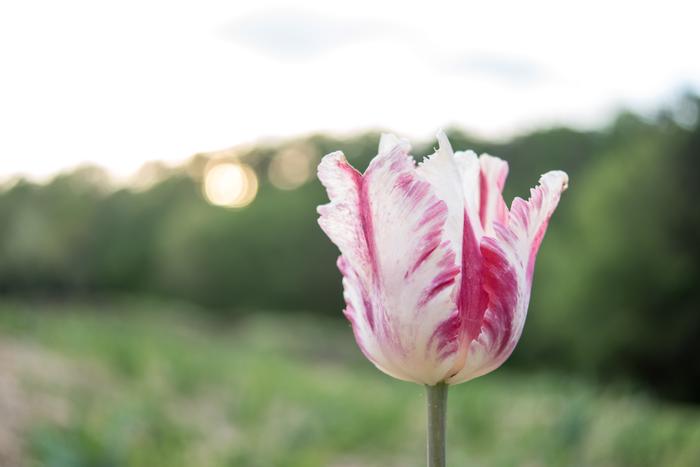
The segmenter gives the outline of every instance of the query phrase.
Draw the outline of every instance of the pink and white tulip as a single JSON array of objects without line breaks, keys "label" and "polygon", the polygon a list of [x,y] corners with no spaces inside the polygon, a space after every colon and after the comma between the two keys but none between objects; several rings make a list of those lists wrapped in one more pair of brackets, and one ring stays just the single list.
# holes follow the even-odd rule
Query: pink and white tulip
[{"label": "pink and white tulip", "polygon": [[428,385],[460,383],[493,371],[509,357],[521,335],[527,312],[536,255],[550,219],[568,182],[568,176],[562,171],[552,171],[543,175],[527,201],[516,197],[509,210],[501,195],[509,167],[504,160],[484,154],[479,157],[472,151],[454,153],[444,133],[439,133],[439,150],[416,166],[407,142],[390,135],[382,136],[377,154],[363,175],[354,169],[339,151],[324,157],[318,168],[318,176],[328,193],[331,202],[318,208],[320,226],[341,251],[338,266],[343,276],[345,314],[351,323],[357,343],[366,357],[384,372],[396,378]]}]

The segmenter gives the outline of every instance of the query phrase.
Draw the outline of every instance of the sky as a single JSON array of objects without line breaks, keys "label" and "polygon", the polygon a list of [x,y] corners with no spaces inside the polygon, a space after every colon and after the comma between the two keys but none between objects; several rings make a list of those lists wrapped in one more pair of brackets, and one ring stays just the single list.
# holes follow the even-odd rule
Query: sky
[{"label": "sky", "polygon": [[700,89],[699,29],[696,24],[700,8],[692,1],[529,1],[393,2],[377,0],[288,2],[276,0],[236,1],[205,0],[189,1],[3,0],[0,4],[0,179],[20,174],[39,180],[87,161],[107,168],[116,178],[127,177],[147,161],[161,160],[176,164],[196,154],[276,138],[326,131],[345,134],[375,127],[417,139],[431,138],[439,128],[458,126],[483,137],[503,138],[539,127],[563,124],[587,128],[602,125],[621,107],[649,112],[685,89]]}]

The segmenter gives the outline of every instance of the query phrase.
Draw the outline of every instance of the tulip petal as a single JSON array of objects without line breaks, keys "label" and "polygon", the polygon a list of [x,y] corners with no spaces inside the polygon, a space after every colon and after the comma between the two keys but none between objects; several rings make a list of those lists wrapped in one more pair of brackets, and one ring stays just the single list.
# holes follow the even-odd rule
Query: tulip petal
[{"label": "tulip petal", "polygon": [[405,378],[405,375],[393,373],[375,339],[371,338],[374,325],[373,307],[366,291],[366,284],[372,273],[372,259],[367,245],[365,228],[362,221],[360,206],[362,175],[349,164],[342,152],[334,152],[324,157],[318,168],[318,176],[328,193],[330,203],[319,207],[319,225],[343,254],[338,260],[338,266],[343,276],[344,297],[346,304],[345,314],[351,323],[358,345],[367,358],[385,372],[397,378]]},{"label": "tulip petal", "polygon": [[470,343],[467,360],[461,371],[447,381],[451,384],[457,384],[490,372],[500,366],[512,353],[522,333],[529,303],[535,257],[547,228],[548,222],[559,201],[561,193],[568,187],[568,177],[564,172],[554,171],[541,176],[539,187],[533,188],[528,202],[518,197],[514,200],[505,225],[495,220],[493,227],[496,237],[484,237],[481,242],[481,252],[483,260],[483,270],[484,289],[488,295],[488,307],[484,314],[479,336]]},{"label": "tulip petal", "polygon": [[[488,304],[479,327],[479,334],[472,340],[468,342],[468,357],[461,371],[449,380],[449,384],[457,384],[477,377],[492,371],[503,363],[512,352],[519,338],[524,321],[528,297],[522,297],[521,282],[518,277],[518,272],[508,256],[500,247],[497,241],[489,237],[485,237],[481,247],[483,262],[483,287],[487,296]],[[518,308],[525,306],[524,310]]]},{"label": "tulip petal", "polygon": [[568,175],[562,171],[551,171],[541,176],[538,186],[530,190],[530,198],[526,201],[521,198],[515,198],[511,206],[507,227],[503,229],[497,229],[497,237],[511,248],[525,270],[528,284],[531,284],[536,256],[545,233],[550,219],[559,202],[561,194],[568,186]]},{"label": "tulip petal", "polygon": [[507,223],[508,210],[502,196],[503,187],[504,187],[508,172],[508,166],[507,162],[487,154],[482,154],[479,159],[480,167],[479,190],[479,215],[482,227],[485,233],[489,235],[493,235],[493,222]]},{"label": "tulip petal", "polygon": [[468,217],[475,232],[480,236],[481,228],[478,222],[478,203],[479,161],[475,153],[471,151],[454,153],[450,144],[444,132],[439,132],[437,138],[440,146],[434,154],[425,158],[419,165],[417,169],[418,174],[431,184],[437,197],[446,203],[449,214],[445,230],[445,234],[457,256],[461,256],[461,248],[463,233],[463,220],[466,212],[474,214]]},{"label": "tulip petal", "polygon": [[435,154],[425,159],[418,169],[419,173],[431,183],[438,197],[446,202],[449,214],[445,230],[446,236],[460,263],[460,273],[457,284],[455,301],[457,306],[457,312],[436,331],[436,335],[451,336],[447,341],[451,342],[449,349],[456,347],[454,365],[447,377],[452,376],[462,368],[467,357],[468,343],[479,335],[480,329],[487,303],[487,298],[483,289],[482,262],[479,244],[483,231],[479,217],[479,205],[481,170],[479,159],[473,151],[453,153],[445,133],[438,133],[439,148]]},{"label": "tulip petal", "polygon": [[456,263],[456,256],[449,242],[443,237],[448,211],[446,203],[437,197],[431,184],[419,175],[406,145],[396,139],[393,149],[385,137],[379,154],[372,162],[364,175],[357,174],[337,152],[325,157],[319,168],[319,177],[328,191],[332,203],[319,207],[321,227],[341,250],[342,256],[339,266],[344,276],[346,314],[352,323],[356,338],[365,355],[383,371],[398,378],[426,384],[434,384],[444,379],[452,367],[459,336],[454,331],[453,321],[457,313],[452,291],[460,270]]},{"label": "tulip petal", "polygon": [[426,157],[418,165],[416,171],[421,178],[429,182],[435,195],[445,203],[449,214],[446,221],[445,232],[446,239],[450,242],[452,248],[458,256],[459,253],[462,223],[463,201],[460,188],[461,180],[454,161],[452,148],[446,138],[442,139],[438,136],[440,145],[433,155]]}]

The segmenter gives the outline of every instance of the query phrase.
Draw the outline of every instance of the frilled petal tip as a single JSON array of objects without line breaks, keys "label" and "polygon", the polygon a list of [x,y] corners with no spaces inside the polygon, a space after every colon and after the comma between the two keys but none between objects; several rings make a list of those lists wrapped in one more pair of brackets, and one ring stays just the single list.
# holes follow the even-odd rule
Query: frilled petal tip
[{"label": "frilled petal tip", "polygon": [[554,170],[546,173],[541,176],[539,182],[540,186],[546,186],[548,190],[561,193],[568,189],[569,179],[568,174],[563,171],[559,170]]},{"label": "frilled petal tip", "polygon": [[380,138],[378,153],[380,155],[389,153],[396,148],[401,152],[408,154],[411,148],[410,143],[406,139],[400,138],[392,134],[388,133],[383,133]]},{"label": "frilled petal tip", "polygon": [[472,151],[454,153],[445,133],[437,134],[439,149],[417,167],[409,154],[410,146],[407,141],[388,134],[382,135],[377,154],[363,175],[354,169],[340,151],[325,156],[318,167],[318,176],[328,193],[331,202],[318,208],[320,226],[342,252],[338,264],[343,276],[345,311],[362,352],[382,371],[396,378],[423,384],[449,383],[456,384],[492,371],[505,361],[519,339],[526,315],[535,255],[561,193],[569,185],[565,172],[553,171],[543,175],[527,201],[516,197],[509,210],[501,196],[509,168],[505,161],[489,155],[476,156]]}]

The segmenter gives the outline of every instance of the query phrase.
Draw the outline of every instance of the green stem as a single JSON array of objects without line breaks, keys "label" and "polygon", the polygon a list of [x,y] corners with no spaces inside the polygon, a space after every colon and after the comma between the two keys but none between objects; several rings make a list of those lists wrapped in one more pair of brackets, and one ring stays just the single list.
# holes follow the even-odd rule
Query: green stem
[{"label": "green stem", "polygon": [[445,426],[447,399],[448,385],[444,383],[438,383],[436,386],[430,386],[426,385],[427,397],[427,463],[428,467],[445,467],[446,463],[445,446]]}]

